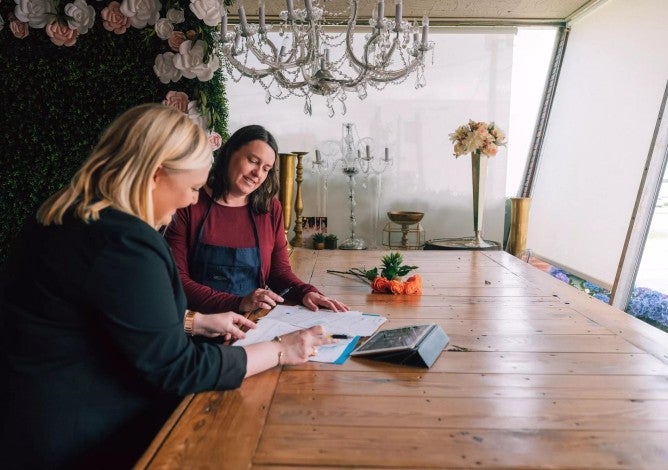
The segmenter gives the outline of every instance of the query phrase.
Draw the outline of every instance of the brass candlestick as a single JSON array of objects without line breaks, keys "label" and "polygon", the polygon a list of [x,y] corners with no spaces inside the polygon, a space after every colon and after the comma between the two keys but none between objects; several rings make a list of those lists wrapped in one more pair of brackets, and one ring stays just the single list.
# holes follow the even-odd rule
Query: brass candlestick
[{"label": "brass candlestick", "polygon": [[302,159],[304,155],[308,154],[308,152],[296,151],[291,152],[297,157],[296,176],[296,193],[294,206],[295,212],[294,236],[290,243],[293,247],[303,247],[303,242],[302,237],[303,225],[302,221],[303,203],[301,185],[303,178],[303,170]]},{"label": "brass candlestick", "polygon": [[290,228],[292,213],[292,205],[294,188],[295,174],[295,162],[296,156],[291,153],[279,153],[279,179],[280,183],[279,194],[279,200],[282,206],[284,221],[284,228],[286,239]]}]

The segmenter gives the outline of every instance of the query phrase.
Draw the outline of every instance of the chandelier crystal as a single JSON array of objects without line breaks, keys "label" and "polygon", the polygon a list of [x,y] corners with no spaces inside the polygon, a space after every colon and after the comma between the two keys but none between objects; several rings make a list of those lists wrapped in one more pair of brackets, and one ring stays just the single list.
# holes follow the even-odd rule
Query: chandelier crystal
[{"label": "chandelier crystal", "polygon": [[[385,17],[383,0],[378,1],[369,20],[370,31],[364,35],[364,43],[355,42],[355,28],[357,24],[359,0],[350,0],[347,24],[343,33],[336,33],[335,28],[343,24],[341,18],[346,12],[339,14],[328,13],[316,0],[304,0],[304,9],[295,8],[292,0],[287,0],[287,10],[280,12],[277,31],[272,32],[273,26],[266,22],[264,1],[260,0],[257,24],[248,23],[243,5],[238,8],[239,24],[229,28],[227,13],[223,13],[221,28],[221,50],[228,73],[235,82],[246,76],[266,89],[265,101],[269,103],[273,99],[284,99],[292,95],[305,98],[304,113],[312,115],[311,96],[318,95],[325,96],[330,118],[334,115],[334,104],[340,103],[342,115],[346,112],[345,102],[348,92],[355,92],[360,99],[366,98],[368,85],[381,90],[389,83],[400,83],[415,71],[416,77],[415,88],[426,86],[424,72],[424,58],[426,51],[433,49],[434,43],[428,40],[429,19],[424,15],[421,26],[402,19],[402,0],[395,0],[394,18]],[[327,16],[334,17],[330,22]]]}]

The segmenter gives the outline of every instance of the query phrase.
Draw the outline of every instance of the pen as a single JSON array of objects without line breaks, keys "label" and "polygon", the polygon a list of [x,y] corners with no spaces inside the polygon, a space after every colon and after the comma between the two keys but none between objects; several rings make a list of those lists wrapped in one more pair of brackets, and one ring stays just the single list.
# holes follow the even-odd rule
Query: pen
[{"label": "pen", "polygon": [[[258,314],[263,310],[265,310],[262,308],[257,308],[248,314],[247,318],[251,318],[250,317]],[[288,293],[291,290],[292,286],[289,286],[289,287],[285,289],[280,293],[278,295],[282,297]],[[270,286],[265,286],[265,290],[272,290],[268,287]]]},{"label": "pen", "polygon": [[[260,313],[260,312],[264,309],[260,307],[245,314],[246,318],[250,318]],[[265,285],[264,288],[266,290],[270,290],[268,285]]]},{"label": "pen", "polygon": [[334,339],[349,339],[350,337],[348,335],[344,334],[332,334],[330,337]]},{"label": "pen", "polygon": [[292,286],[289,286],[289,287],[285,289],[278,294],[281,297],[283,297],[291,290]]}]

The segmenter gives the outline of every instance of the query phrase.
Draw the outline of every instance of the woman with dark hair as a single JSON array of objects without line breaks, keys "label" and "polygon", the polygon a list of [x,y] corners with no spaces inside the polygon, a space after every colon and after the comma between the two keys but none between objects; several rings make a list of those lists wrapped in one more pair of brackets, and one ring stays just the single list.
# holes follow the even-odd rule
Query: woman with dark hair
[{"label": "woman with dark hair", "polygon": [[246,312],[261,308],[271,308],[285,299],[276,293],[290,289],[286,298],[302,304],[313,311],[321,307],[337,311],[349,310],[343,303],[326,297],[313,286],[302,281],[293,273],[288,260],[282,208],[277,198],[279,183],[275,166],[278,150],[274,137],[262,126],[250,125],[237,130],[222,147],[197,204],[179,210],[166,232],[165,236],[172,249],[187,296],[189,308],[202,313],[228,311]]}]

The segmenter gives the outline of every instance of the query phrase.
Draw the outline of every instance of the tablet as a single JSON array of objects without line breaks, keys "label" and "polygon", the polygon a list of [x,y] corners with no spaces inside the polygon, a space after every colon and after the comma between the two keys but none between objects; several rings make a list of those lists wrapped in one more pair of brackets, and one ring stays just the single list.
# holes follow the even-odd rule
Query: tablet
[{"label": "tablet", "polygon": [[416,325],[384,330],[379,331],[372,335],[368,340],[351,352],[351,356],[374,355],[378,353],[410,350],[415,349],[436,325],[434,324],[428,324],[424,325]]}]

